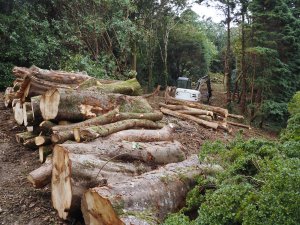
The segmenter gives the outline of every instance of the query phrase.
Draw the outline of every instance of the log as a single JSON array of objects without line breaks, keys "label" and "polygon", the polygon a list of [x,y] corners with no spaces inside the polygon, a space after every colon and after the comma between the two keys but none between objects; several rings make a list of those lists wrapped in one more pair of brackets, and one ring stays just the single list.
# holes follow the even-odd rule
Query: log
[{"label": "log", "polygon": [[23,133],[19,133],[15,135],[16,139],[17,142],[20,143],[24,143],[26,140],[31,139],[36,137],[36,135],[31,132],[21,132]]},{"label": "log", "polygon": [[24,77],[23,81],[20,86],[19,90],[16,92],[15,93],[15,97],[13,98],[17,98],[18,100],[18,98],[22,100],[24,99],[24,95],[25,91],[29,90],[28,89],[28,85],[30,85],[30,78],[31,77],[28,76]]},{"label": "log", "polygon": [[216,129],[218,128],[218,123],[206,121],[202,119],[189,115],[179,113],[176,111],[172,111],[168,109],[162,107],[161,110],[164,114],[170,115],[184,120],[190,120],[195,122],[206,127]]},{"label": "log", "polygon": [[121,141],[123,140],[133,142],[151,142],[168,141],[172,141],[173,139],[173,133],[175,128],[175,124],[169,124],[158,130],[143,130],[133,129],[120,131],[116,133],[111,134],[106,138],[112,141]]},{"label": "log", "polygon": [[251,126],[243,124],[230,121],[227,121],[227,123],[231,125],[240,127],[245,128],[251,130]]},{"label": "log", "polygon": [[215,113],[219,114],[225,117],[226,119],[228,116],[228,110],[223,108],[207,105],[202,104],[200,103],[185,101],[177,99],[170,97],[169,97],[165,99],[166,103],[169,104],[180,105],[184,105],[192,108],[196,108],[204,110],[211,111]]},{"label": "log", "polygon": [[161,103],[159,103],[159,106],[162,107],[172,110],[177,110],[181,113],[187,114],[190,115],[205,115],[213,117],[214,115],[212,111],[205,110],[194,108],[189,107],[184,105],[173,105]]},{"label": "log", "polygon": [[59,217],[66,220],[71,214],[80,212],[80,201],[83,191],[92,186],[103,185],[107,183],[112,184],[119,180],[128,179],[128,178],[139,174],[145,171],[149,171],[150,167],[128,163],[117,163],[102,159],[95,154],[76,154],[65,148],[61,145],[55,145],[53,153],[53,165],[51,185],[51,193],[53,206],[58,212]]},{"label": "log", "polygon": [[31,172],[27,177],[28,181],[36,188],[42,188],[51,182],[52,165],[52,161],[51,157],[48,157],[45,162],[44,164],[43,164],[37,169]]},{"label": "log", "polygon": [[39,79],[51,82],[65,84],[75,84],[77,85],[91,78],[91,77],[86,74],[82,73],[74,73],[62,71],[49,70],[41,69],[35,66],[32,66],[30,69],[32,74],[37,78],[39,78]]},{"label": "log", "polygon": [[244,116],[240,115],[232,114],[228,114],[228,117],[240,120],[244,120],[245,119]]},{"label": "log", "polygon": [[224,130],[228,132],[229,134],[232,133],[232,128],[228,126],[228,121],[226,122],[219,122],[219,128]]},{"label": "log", "polygon": [[60,144],[65,142],[69,140],[71,141],[75,140],[74,134],[73,130],[61,130],[56,132],[51,135],[51,141],[56,144]]},{"label": "log", "polygon": [[13,75],[17,77],[17,78],[21,78],[24,79],[26,77],[31,75],[31,70],[29,68],[23,67],[19,67],[15,66],[12,71]]},{"label": "log", "polygon": [[91,87],[99,85],[98,86],[105,84],[110,84],[120,82],[119,80],[106,80],[94,78],[89,78],[91,79],[86,80],[80,84],[75,88],[78,90],[82,90],[87,89]]},{"label": "log", "polygon": [[22,125],[24,121],[24,116],[23,111],[22,104],[19,98],[18,100],[16,100],[14,104],[15,104],[13,108],[14,116],[14,118],[18,125]]},{"label": "log", "polygon": [[156,123],[152,121],[143,119],[128,119],[130,120],[125,120],[100,126],[95,126],[83,128],[77,128],[73,130],[74,136],[76,141],[79,142],[83,140],[91,140],[95,139],[99,137],[104,137],[119,131],[137,127],[149,129],[155,129],[162,128],[162,125]]},{"label": "log", "polygon": [[13,88],[14,92],[17,92],[20,88],[23,81],[23,79],[21,78],[16,78],[18,79],[14,80],[13,84]]},{"label": "log", "polygon": [[49,155],[51,155],[53,151],[53,147],[54,149],[53,145],[48,145],[44,146],[40,146],[39,149],[39,161],[42,163],[44,163]]},{"label": "log", "polygon": [[87,90],[99,92],[108,93],[118,93],[128,95],[137,96],[142,94],[142,89],[139,83],[136,78],[135,78],[128,80],[124,81],[120,81],[115,83],[105,84],[99,84],[100,82],[95,86],[93,86],[87,89]]},{"label": "log", "polygon": [[168,213],[174,212],[179,209],[184,205],[185,199],[188,192],[195,184],[195,176],[200,175],[206,172],[215,173],[222,169],[218,166],[206,165],[200,164],[196,155],[194,155],[182,162],[169,164],[159,169],[140,175],[129,180],[121,181],[111,186],[95,187],[85,192],[82,198],[81,208],[86,225],[109,225],[107,224],[121,225],[125,224],[119,216],[125,217],[129,215],[139,216],[143,215],[154,219],[158,219],[161,223]]},{"label": "log", "polygon": [[204,120],[209,121],[213,121],[213,118],[211,116],[201,115],[196,115],[196,117],[197,117]]},{"label": "log", "polygon": [[99,115],[102,115],[118,107],[120,108],[120,112],[147,113],[154,111],[146,100],[140,97],[135,97],[127,96],[119,94],[108,94],[97,92],[85,91],[77,91],[62,89],[51,89],[44,94],[41,99],[40,104],[40,109],[42,113],[44,120],[49,120],[53,119],[60,120],[66,120],[74,122],[82,121],[88,119],[93,118]]},{"label": "log", "polygon": [[48,136],[41,135],[36,137],[35,138],[35,145],[38,146],[48,145],[51,144],[51,138]]},{"label": "log", "polygon": [[52,127],[57,126],[57,124],[50,121],[44,121],[40,123],[39,127],[44,135],[47,135],[52,134]]},{"label": "log", "polygon": [[23,145],[27,148],[29,148],[33,150],[38,149],[38,147],[35,143],[35,137],[33,138],[31,138],[24,141]]},{"label": "log", "polygon": [[162,119],[164,115],[160,112],[156,111],[152,113],[125,113],[119,112],[119,108],[115,108],[117,109],[112,110],[107,113],[103,115],[98,116],[94,118],[89,119],[82,122],[70,124],[68,125],[61,125],[53,127],[52,128],[53,132],[57,131],[66,130],[72,130],[75,128],[80,128],[90,126],[103,125],[123,120],[132,119],[144,119],[154,121],[158,121]]},{"label": "log", "polygon": [[35,121],[42,121],[42,116],[40,108],[40,104],[41,96],[34,96],[36,97],[31,97],[31,108],[34,120]]},{"label": "log", "polygon": [[4,94],[4,103],[5,107],[12,107],[12,102],[14,98],[14,96],[15,96],[13,87],[7,87]]},{"label": "log", "polygon": [[31,107],[31,103],[29,102],[24,102],[22,107],[23,109],[23,120],[24,126],[29,126],[34,125],[34,121],[33,114]]}]

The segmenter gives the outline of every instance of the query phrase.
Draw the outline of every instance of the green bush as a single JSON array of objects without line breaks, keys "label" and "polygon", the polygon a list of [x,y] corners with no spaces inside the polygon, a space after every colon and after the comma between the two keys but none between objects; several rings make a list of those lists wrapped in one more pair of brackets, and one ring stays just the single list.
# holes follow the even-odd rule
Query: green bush
[{"label": "green bush", "polygon": [[291,115],[296,115],[294,114],[300,113],[300,91],[296,92],[296,93],[288,104],[288,110]]}]

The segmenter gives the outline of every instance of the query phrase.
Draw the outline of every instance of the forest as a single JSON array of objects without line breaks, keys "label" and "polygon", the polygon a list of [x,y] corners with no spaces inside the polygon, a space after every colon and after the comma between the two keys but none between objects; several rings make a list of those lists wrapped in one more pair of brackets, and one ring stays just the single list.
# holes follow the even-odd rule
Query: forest
[{"label": "forest", "polygon": [[[223,107],[226,112],[223,119],[230,115],[239,115],[245,119],[244,123],[260,131],[274,133],[275,138],[265,138],[253,133],[244,138],[248,130],[235,129],[233,134],[223,127],[222,139],[218,140],[209,138],[198,146],[196,154],[201,165],[218,165],[222,170],[218,172],[200,174],[179,178],[195,184],[188,192],[183,206],[161,217],[147,211],[135,216],[148,222],[144,224],[184,225],[193,224],[287,224],[300,224],[300,83],[300,0],[71,0],[0,0],[0,88],[1,92],[20,78],[26,80],[21,73],[33,73],[32,77],[51,71],[69,71],[69,75],[85,81],[75,83],[81,85],[88,79],[104,82],[105,87],[97,87],[102,97],[102,92],[119,104],[121,98],[111,93],[118,93],[126,95],[144,95],[156,92],[159,85],[161,92],[176,84],[178,77],[188,77],[193,85],[201,78],[208,75],[212,81],[219,82],[223,96],[221,105],[206,106],[200,109],[209,111],[213,120],[220,116],[215,107]],[[72,140],[69,132],[65,140],[55,142],[45,136],[45,141],[52,142],[53,162],[61,156],[54,156],[54,152],[73,152],[71,144],[65,141],[77,141],[75,132],[83,130],[90,135],[83,140],[83,135],[79,135],[80,142],[76,146],[87,146],[92,139],[91,146],[96,146],[105,143],[113,148],[118,148],[120,139],[114,144],[97,139],[106,125],[109,135],[115,135],[109,130],[117,129],[101,122],[104,117],[96,113],[101,128],[89,127],[78,131],[76,127],[91,119],[87,113],[84,118],[74,119],[77,115],[74,109],[69,109],[75,114],[63,115],[71,103],[66,101],[65,95],[76,93],[62,90],[62,86],[55,86],[59,101],[65,101],[65,108],[55,116],[47,117],[52,111],[47,95],[49,90],[39,94],[42,100],[32,94],[31,101],[37,100],[41,110],[40,121],[57,123],[49,128],[55,134],[56,124],[60,133],[59,120],[70,121],[75,125],[63,124],[72,127]],[[161,110],[160,115],[146,103],[135,96],[127,96],[118,112],[110,108],[105,112],[112,118],[109,123],[128,119],[134,124],[128,125],[129,129],[139,126],[154,129],[165,129],[159,122],[163,114],[173,115],[165,109],[167,102],[159,104]],[[192,5],[202,5],[215,8],[221,12],[222,20],[219,24],[212,19],[198,14],[192,10]],[[113,80],[122,87],[130,82],[138,82],[141,86],[132,88],[132,93],[113,91],[107,91],[111,83],[107,80]],[[137,113],[143,113],[143,116],[151,118],[139,125]],[[169,141],[174,138],[159,139],[170,149],[175,148]],[[60,217],[65,219],[69,209],[57,209]],[[124,209],[122,222],[114,224],[136,224],[123,222],[129,218]],[[82,86],[78,93],[82,93],[83,98],[90,97]],[[55,172],[60,173],[59,169],[51,164],[52,180]],[[88,213],[83,211],[85,224],[95,224],[86,218]],[[138,145],[151,147],[149,142],[139,142]],[[217,91],[212,87],[212,98],[217,98]],[[52,193],[53,204],[60,204],[59,200],[55,200]],[[7,221],[1,217],[2,209],[0,200],[0,220]],[[74,87],[73,83],[66,83],[67,88]],[[143,168],[146,172],[150,171],[148,165]],[[132,106],[131,100],[140,105]],[[115,119],[115,115],[126,119]],[[22,97],[17,104],[23,104]],[[161,182],[170,184],[168,179]],[[45,101],[43,110],[41,101]],[[30,68],[24,72],[22,68]],[[227,134],[233,137],[227,139]]]}]

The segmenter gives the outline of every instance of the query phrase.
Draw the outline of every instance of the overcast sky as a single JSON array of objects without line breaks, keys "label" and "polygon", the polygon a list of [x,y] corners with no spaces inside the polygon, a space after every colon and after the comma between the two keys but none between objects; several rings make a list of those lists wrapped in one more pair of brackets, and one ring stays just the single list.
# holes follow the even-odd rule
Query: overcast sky
[{"label": "overcast sky", "polygon": [[211,6],[209,6],[209,7],[204,4],[198,5],[200,4],[193,4],[192,9],[194,11],[201,17],[209,18],[210,17],[213,19],[211,20],[217,23],[221,22],[224,16],[223,16],[221,11],[216,9],[215,7]]}]

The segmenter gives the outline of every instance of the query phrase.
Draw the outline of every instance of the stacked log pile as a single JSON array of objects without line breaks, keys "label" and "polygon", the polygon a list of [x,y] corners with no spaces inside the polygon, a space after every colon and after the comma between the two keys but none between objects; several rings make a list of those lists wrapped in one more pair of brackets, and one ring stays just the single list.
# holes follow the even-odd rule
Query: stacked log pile
[{"label": "stacked log pile", "polygon": [[[199,175],[207,171],[220,171],[219,167],[201,165],[195,155],[187,159],[183,146],[177,141],[173,139],[174,125],[159,122],[170,105],[164,105],[162,112],[153,110],[145,98],[141,97],[141,88],[136,79],[124,81],[98,80],[82,73],[72,73],[61,71],[44,70],[34,66],[30,68],[14,67],[13,72],[16,78],[12,87],[7,88],[4,101],[7,107],[12,107],[15,119],[18,124],[26,126],[26,132],[16,134],[17,142],[29,148],[38,150],[41,166],[28,175],[28,181],[36,188],[41,188],[51,182],[51,191],[52,205],[57,211],[60,218],[67,219],[71,216],[77,215],[82,211],[86,224],[156,224],[162,221],[167,214],[176,210],[182,205],[184,197],[193,184],[194,175]],[[141,216],[145,209],[154,220],[145,222]],[[210,114],[205,116],[214,116]]]},{"label": "stacked log pile", "polygon": [[228,110],[223,108],[209,105],[202,104],[198,102],[193,102],[184,100],[176,99],[170,95],[172,87],[167,87],[165,94],[165,103],[161,103],[159,104],[161,112],[165,114],[185,120],[189,120],[194,122],[205,127],[215,129],[213,130],[221,129],[231,133],[233,129],[229,126],[235,126],[244,128],[251,129],[251,127],[242,123],[230,121],[230,119],[240,120],[238,121],[244,120],[244,116],[233,114],[229,114]]}]

